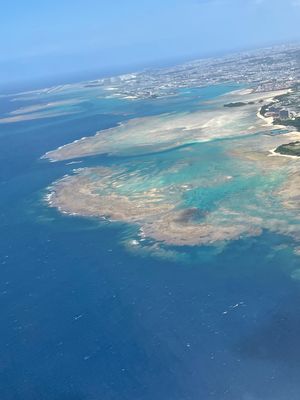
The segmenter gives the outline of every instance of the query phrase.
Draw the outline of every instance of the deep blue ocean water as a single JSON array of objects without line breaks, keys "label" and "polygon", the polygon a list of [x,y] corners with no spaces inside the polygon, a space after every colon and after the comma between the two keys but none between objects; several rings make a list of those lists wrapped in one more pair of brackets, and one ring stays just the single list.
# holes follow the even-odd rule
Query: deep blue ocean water
[{"label": "deep blue ocean water", "polygon": [[[135,116],[150,115],[200,107],[197,103],[232,89],[227,86],[193,90],[197,101],[188,94],[186,100],[173,98],[154,101],[127,102],[89,98],[79,112],[73,115],[0,125],[0,207],[1,223],[0,260],[0,303],[1,311],[0,340],[0,400],[7,400],[229,400],[298,400],[300,396],[300,283],[289,276],[299,265],[299,258],[291,251],[289,239],[265,231],[261,236],[233,242],[223,249],[199,248],[193,262],[185,263],[131,254],[120,244],[121,232],[128,228],[120,224],[106,225],[95,220],[62,215],[42,202],[45,190],[55,180],[70,172],[74,166],[66,163],[51,163],[38,159],[47,151]],[[114,162],[105,156],[88,158],[83,165],[104,164]],[[13,108],[9,98],[1,98],[0,111],[3,115]],[[28,105],[30,100],[17,101],[17,107]]]}]

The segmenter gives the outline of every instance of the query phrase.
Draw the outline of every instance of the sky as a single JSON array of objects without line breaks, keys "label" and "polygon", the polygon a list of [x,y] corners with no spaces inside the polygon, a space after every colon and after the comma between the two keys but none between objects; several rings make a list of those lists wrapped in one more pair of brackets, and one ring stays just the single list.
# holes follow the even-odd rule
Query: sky
[{"label": "sky", "polygon": [[0,22],[0,86],[54,77],[67,77],[71,79],[81,75],[101,76],[110,72],[134,69],[178,60],[198,58],[234,51],[279,43],[294,42],[300,41],[300,0],[133,0],[21,0],[5,1],[1,3]]}]

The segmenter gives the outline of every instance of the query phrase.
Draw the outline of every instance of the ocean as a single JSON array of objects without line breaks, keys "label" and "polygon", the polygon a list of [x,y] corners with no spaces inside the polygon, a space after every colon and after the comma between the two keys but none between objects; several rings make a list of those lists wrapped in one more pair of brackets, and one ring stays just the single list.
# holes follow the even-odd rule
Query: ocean
[{"label": "ocean", "polygon": [[[132,227],[125,224],[67,215],[49,207],[44,199],[48,187],[55,181],[72,172],[73,168],[126,162],[130,157],[95,156],[81,159],[78,165],[61,162],[52,163],[39,158],[48,151],[135,117],[206,109],[209,100],[235,89],[235,84],[180,91],[178,95],[170,98],[134,101],[103,97],[97,88],[68,87],[44,94],[29,93],[17,96],[12,95],[0,98],[0,118],[7,117],[9,112],[20,108],[57,101],[67,102],[38,118],[0,124],[0,204],[1,221],[0,262],[1,269],[0,290],[1,324],[0,329],[0,400],[248,400],[298,400],[300,388],[299,372],[300,302],[299,280],[291,278],[299,266],[299,257],[293,251],[293,239],[264,229],[260,235],[233,241],[221,247],[207,246],[180,248],[179,253],[189,254],[188,258],[168,259],[150,253],[134,254],[123,245],[124,237],[131,235]],[[215,155],[210,144],[197,144],[206,166],[203,172],[212,173],[207,167]],[[210,192],[208,197],[200,198],[207,209],[221,193]],[[193,206],[198,195],[193,192],[184,201]]]}]

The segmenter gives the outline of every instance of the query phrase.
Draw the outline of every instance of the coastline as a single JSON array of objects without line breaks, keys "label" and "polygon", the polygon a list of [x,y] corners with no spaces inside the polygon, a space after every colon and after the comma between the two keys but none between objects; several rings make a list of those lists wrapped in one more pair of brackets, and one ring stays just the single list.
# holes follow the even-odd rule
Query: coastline
[{"label": "coastline", "polygon": [[279,156],[280,157],[285,157],[294,159],[298,159],[299,161],[300,157],[300,156],[290,155],[286,154],[282,154],[277,152],[276,151],[277,148],[273,148],[275,149],[269,150],[269,152],[268,156],[271,157]]},{"label": "coastline", "polygon": [[[260,107],[257,113],[257,117],[264,121],[265,121],[267,127],[273,127],[276,129],[282,129],[289,130],[289,133],[294,132],[292,133],[298,134],[300,135],[299,131],[292,130],[291,127],[284,125],[278,124],[274,124],[275,119],[273,118],[275,117],[266,117],[261,113],[262,107]],[[289,155],[287,154],[282,154],[276,151],[278,147],[275,148],[268,151],[270,152],[269,156],[278,156],[291,158],[295,159],[299,159],[300,156]],[[276,101],[276,96],[271,98],[268,101],[268,105],[274,104],[277,100]],[[288,89],[284,94],[292,93],[292,89]]]}]

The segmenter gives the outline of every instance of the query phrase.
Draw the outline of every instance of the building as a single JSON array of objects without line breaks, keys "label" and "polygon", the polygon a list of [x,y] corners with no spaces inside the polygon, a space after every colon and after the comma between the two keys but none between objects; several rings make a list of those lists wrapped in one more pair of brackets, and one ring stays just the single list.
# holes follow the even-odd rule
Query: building
[{"label": "building", "polygon": [[282,120],[289,119],[290,115],[289,114],[289,110],[287,110],[283,109],[279,111],[279,118]]}]

